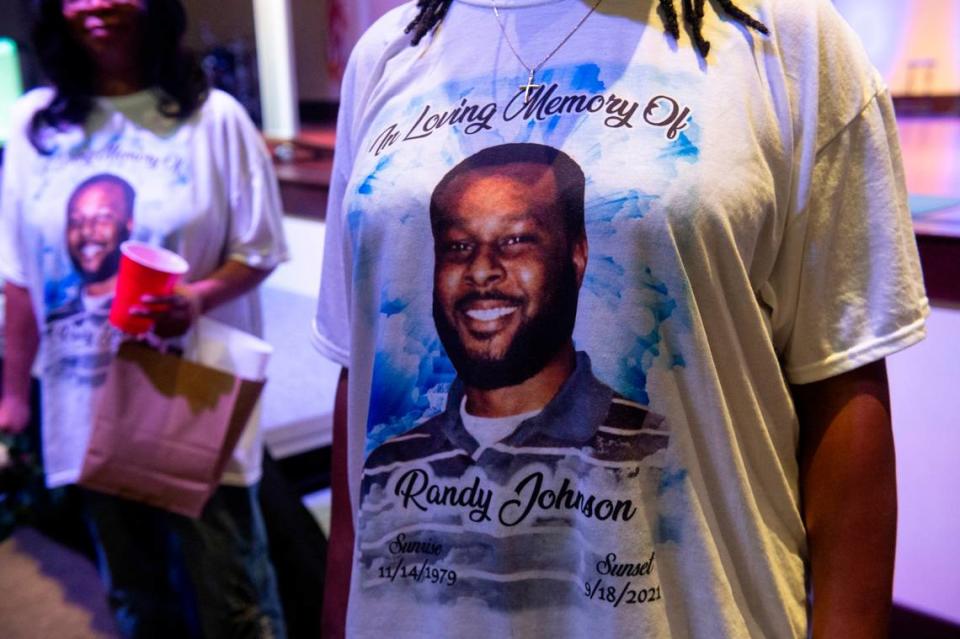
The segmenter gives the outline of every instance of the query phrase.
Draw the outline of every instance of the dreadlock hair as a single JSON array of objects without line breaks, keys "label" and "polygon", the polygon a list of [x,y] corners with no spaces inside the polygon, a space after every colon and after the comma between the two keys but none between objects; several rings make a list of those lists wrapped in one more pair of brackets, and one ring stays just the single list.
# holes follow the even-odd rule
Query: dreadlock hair
[{"label": "dreadlock hair", "polygon": [[[90,56],[71,34],[62,12],[62,0],[40,0],[32,39],[44,71],[55,89],[55,95],[49,104],[35,113],[29,127],[29,139],[40,154],[50,154],[53,150],[44,148],[43,137],[45,131],[84,123],[93,110],[96,91],[94,63]],[[146,11],[142,17],[143,25],[140,58],[145,86],[155,86],[162,90],[158,108],[163,115],[181,120],[189,118],[203,103],[209,90],[208,80],[196,58],[180,45],[187,26],[185,10],[180,0],[145,0]]]},{"label": "dreadlock hair", "polygon": [[[452,0],[418,0],[417,4],[418,12],[414,19],[406,26],[405,33],[413,32],[411,46],[416,46],[428,33],[437,28],[448,10]],[[706,0],[681,0],[683,19],[691,31],[694,44],[702,57],[706,58],[711,44],[703,38],[702,27]],[[765,35],[769,34],[768,28],[761,22],[757,20],[735,5],[733,0],[712,0],[722,8],[726,14],[738,22]],[[680,35],[680,18],[673,0],[658,0],[658,9],[665,26],[666,32],[679,41]]]},{"label": "dreadlock hair", "polygon": [[[710,48],[710,43],[703,38],[702,27],[706,0],[682,0],[683,18],[690,30],[694,44],[702,57],[706,57]],[[769,35],[769,30],[764,24],[751,16],[734,4],[733,0],[714,0],[724,11],[728,15],[736,21],[765,35]],[[677,12],[673,0],[659,0],[658,8],[666,27],[666,31],[677,40],[680,36],[679,21]]]},{"label": "dreadlock hair", "polygon": [[405,29],[405,33],[413,32],[413,36],[411,42],[411,46],[417,46],[424,36],[439,25],[448,10],[452,0],[417,0],[418,13]]}]

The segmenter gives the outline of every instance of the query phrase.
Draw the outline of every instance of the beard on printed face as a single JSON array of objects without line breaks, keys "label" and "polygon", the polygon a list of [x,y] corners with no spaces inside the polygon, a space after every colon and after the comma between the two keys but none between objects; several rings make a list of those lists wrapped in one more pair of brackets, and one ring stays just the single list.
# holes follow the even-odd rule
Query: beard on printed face
[{"label": "beard on printed face", "polygon": [[[575,323],[579,289],[576,268],[572,261],[567,261],[547,290],[540,291],[542,299],[531,316],[525,313],[531,302],[526,297],[506,294],[498,291],[468,292],[454,302],[451,308],[445,308],[435,287],[433,299],[433,315],[440,340],[457,373],[467,386],[488,390],[518,385],[537,374],[571,339]],[[473,321],[495,322],[501,316],[519,312],[520,318],[515,327],[488,333],[470,329]],[[497,342],[506,343],[498,347]]]},{"label": "beard on printed face", "polygon": [[121,257],[120,244],[129,239],[130,233],[124,226],[119,226],[116,233],[116,241],[106,245],[93,241],[82,241],[78,246],[70,248],[70,259],[76,271],[80,276],[84,284],[100,283],[109,279],[117,274]]}]

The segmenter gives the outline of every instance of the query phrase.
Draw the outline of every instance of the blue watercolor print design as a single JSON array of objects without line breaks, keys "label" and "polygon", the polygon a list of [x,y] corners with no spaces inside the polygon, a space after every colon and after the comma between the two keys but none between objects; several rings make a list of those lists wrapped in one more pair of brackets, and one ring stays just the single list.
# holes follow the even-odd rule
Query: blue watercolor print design
[{"label": "blue watercolor print design", "polygon": [[622,282],[626,271],[612,256],[602,256],[597,259],[591,260],[590,266],[584,276],[583,288],[587,289],[603,301],[610,309],[615,309],[621,301]]},{"label": "blue watercolor print design", "polygon": [[653,316],[654,325],[649,332],[635,336],[632,348],[621,360],[618,378],[621,390],[625,395],[645,405],[650,405],[650,398],[646,388],[649,371],[663,352],[662,344],[663,340],[662,329],[664,322],[669,319],[678,306],[676,300],[671,297],[665,284],[656,280],[650,269],[646,268],[644,274],[646,278],[642,285],[653,295],[653,300],[646,306]]},{"label": "blue watercolor print design", "polygon": [[44,286],[44,305],[47,315],[54,313],[68,304],[73,301],[79,299],[82,281],[77,273],[72,271],[62,279],[47,281]]},{"label": "blue watercolor print design", "polygon": [[599,65],[591,63],[578,66],[574,68],[573,77],[571,81],[571,87],[575,90],[585,91],[595,94],[602,92],[606,89],[606,85],[600,78],[600,69]]},{"label": "blue watercolor print design", "polygon": [[657,518],[655,536],[656,542],[660,544],[671,543],[681,543],[682,539],[682,526],[683,520],[682,516],[664,514],[660,513]]},{"label": "blue watercolor print design", "polygon": [[661,152],[659,159],[666,161],[672,160],[683,161],[693,164],[699,161],[700,151],[696,143],[700,141],[701,133],[699,125],[694,122],[691,116],[688,122],[688,126]]},{"label": "blue watercolor print design", "polygon": [[[601,93],[606,86],[599,78],[601,69],[595,64],[586,64],[568,68],[548,69],[537,82],[544,85],[543,91],[547,91],[554,82],[559,86],[559,94],[565,94],[569,91],[578,91],[591,96]],[[565,141],[591,118],[593,114],[587,112],[580,114],[559,114],[551,116],[539,123],[531,118],[530,123],[541,129],[539,133],[543,143],[561,149],[565,146]],[[569,85],[569,89],[564,88],[564,84]]]},{"label": "blue watercolor print design", "polygon": [[[379,289],[378,280],[379,264],[383,257],[381,253],[381,235],[372,227],[367,226],[365,222],[370,204],[377,191],[378,183],[383,172],[391,166],[393,153],[379,159],[372,170],[354,187],[356,197],[351,200],[345,218],[351,246],[364,248],[353,253],[352,276],[355,291],[374,291]],[[376,321],[376,316],[379,310],[378,305],[371,306],[359,300],[355,307],[358,311],[357,320],[361,320],[372,326]],[[368,300],[376,304],[378,300]]]},{"label": "blue watercolor print design", "polygon": [[685,506],[687,483],[689,474],[687,470],[669,467],[662,470],[657,490],[658,513],[654,533],[656,543],[660,544],[669,543],[681,543],[683,539],[683,525],[685,520],[684,513],[688,510]]},{"label": "blue watercolor print design", "polygon": [[[602,303],[610,317],[631,317],[643,313],[652,323],[644,323],[644,329],[627,320],[620,325],[627,339],[621,356],[613,367],[604,370],[619,392],[635,401],[649,406],[651,398],[646,388],[651,368],[657,364],[669,368],[685,365],[682,356],[669,352],[664,343],[663,326],[674,314],[679,305],[666,284],[655,277],[651,268],[638,262],[628,247],[633,243],[638,224],[649,214],[658,197],[635,189],[628,189],[588,200],[585,211],[587,232],[590,239],[590,255],[581,293],[588,292]],[[631,308],[623,308],[624,304],[631,304]],[[588,193],[592,185],[588,180]]]},{"label": "blue watercolor print design", "polygon": [[357,208],[351,208],[346,215],[346,220],[352,243],[355,246],[359,237],[359,233],[363,217],[363,213],[361,209]]},{"label": "blue watercolor print design", "polygon": [[380,308],[380,313],[385,316],[389,317],[400,314],[408,308],[409,303],[402,299],[397,298],[395,299],[386,299],[382,301]]},{"label": "blue watercolor print design", "polygon": [[391,354],[381,351],[375,357],[368,424],[372,425],[368,430],[365,454],[369,454],[388,439],[406,432],[420,423],[444,411],[447,392],[455,377],[456,372],[436,337],[410,337],[404,349],[406,355],[418,358],[419,363],[415,371],[397,364]]},{"label": "blue watercolor print design", "polygon": [[[605,237],[616,233],[613,222],[619,220],[640,220],[648,214],[652,206],[660,197],[648,194],[636,189],[628,189],[619,192],[615,192],[586,202],[585,207],[589,237]],[[588,181],[588,190],[591,182]]]},{"label": "blue watercolor print design", "polygon": [[550,117],[547,121],[545,131],[546,137],[549,137],[556,129],[562,121],[562,117],[559,115],[555,115]]},{"label": "blue watercolor print design", "polygon": [[374,190],[374,186],[379,174],[383,172],[390,165],[392,156],[388,155],[380,159],[374,169],[360,184],[357,188],[357,193],[360,195],[368,195],[372,194]]},{"label": "blue watercolor print design", "polygon": [[182,187],[189,185],[191,182],[191,177],[193,173],[192,168],[188,168],[189,165],[185,163],[178,163],[173,178],[173,186]]}]

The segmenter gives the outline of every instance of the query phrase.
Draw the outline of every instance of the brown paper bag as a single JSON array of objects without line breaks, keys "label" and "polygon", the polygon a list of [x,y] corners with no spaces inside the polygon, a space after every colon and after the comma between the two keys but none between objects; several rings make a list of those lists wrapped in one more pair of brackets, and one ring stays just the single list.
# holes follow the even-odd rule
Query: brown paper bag
[{"label": "brown paper bag", "polygon": [[257,402],[266,381],[252,381],[132,342],[122,344],[111,366],[94,413],[91,435],[79,481],[85,487],[139,501],[177,513],[196,518],[218,485],[225,466]]}]

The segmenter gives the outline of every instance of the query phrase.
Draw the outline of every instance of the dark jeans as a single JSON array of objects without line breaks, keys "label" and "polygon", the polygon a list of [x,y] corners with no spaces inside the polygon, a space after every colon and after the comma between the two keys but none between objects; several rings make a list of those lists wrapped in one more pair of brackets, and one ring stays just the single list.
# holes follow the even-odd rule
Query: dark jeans
[{"label": "dark jeans", "polygon": [[221,486],[212,497],[198,521],[125,499],[84,490],[86,508],[97,541],[100,570],[119,629],[124,636],[138,639],[194,637],[209,639],[283,639],[286,633],[274,573],[269,560],[265,530],[257,502],[256,488],[242,488]]}]

